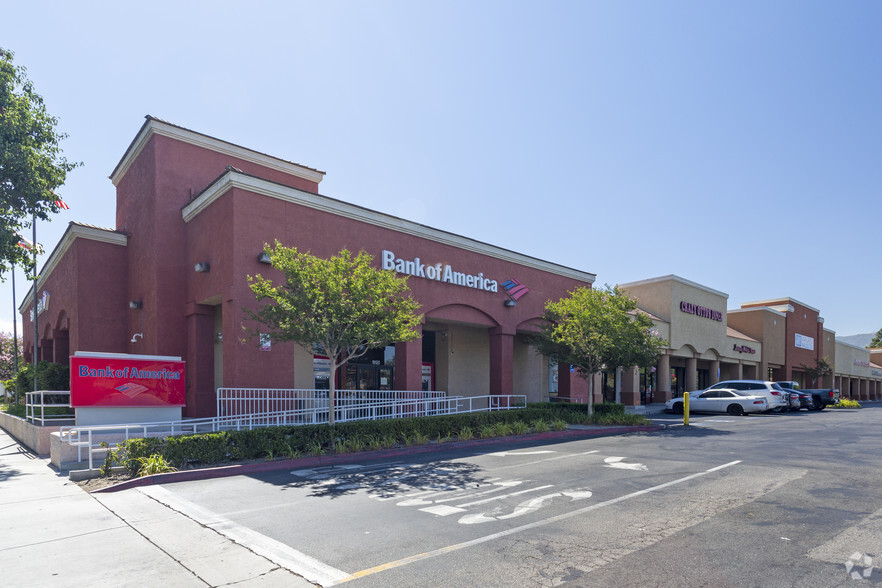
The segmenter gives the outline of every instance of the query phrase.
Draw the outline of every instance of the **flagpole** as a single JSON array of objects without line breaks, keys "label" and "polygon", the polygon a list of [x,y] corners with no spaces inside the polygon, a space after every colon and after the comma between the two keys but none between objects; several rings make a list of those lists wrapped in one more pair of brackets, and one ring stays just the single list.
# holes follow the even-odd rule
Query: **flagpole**
[{"label": "flagpole", "polygon": [[37,274],[37,248],[36,225],[36,206],[33,211],[32,226],[33,250],[34,253],[33,258],[34,263],[33,270],[33,291],[34,295],[33,300],[33,315],[34,337],[33,368],[34,366],[34,386],[33,391],[37,391],[38,335],[38,323],[37,300],[38,293]]},{"label": "flagpole", "polygon": [[[12,262],[12,286],[13,308],[13,328],[14,332],[13,335],[14,357],[14,377],[17,377],[19,366],[19,362],[17,342],[17,314],[15,286],[15,264]],[[15,400],[17,405],[19,399],[19,394],[16,387],[16,396]]]}]

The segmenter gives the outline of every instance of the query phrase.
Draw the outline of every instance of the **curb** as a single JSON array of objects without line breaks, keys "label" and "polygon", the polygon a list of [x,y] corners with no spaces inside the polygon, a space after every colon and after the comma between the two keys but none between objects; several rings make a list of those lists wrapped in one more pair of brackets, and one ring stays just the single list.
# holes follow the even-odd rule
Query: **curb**
[{"label": "curb", "polygon": [[328,465],[344,462],[348,463],[408,455],[416,455],[476,447],[482,447],[522,441],[557,440],[576,439],[586,437],[612,436],[630,433],[659,431],[665,429],[666,425],[642,425],[644,426],[578,429],[504,437],[484,440],[457,441],[447,443],[354,453],[330,455],[195,469],[191,470],[171,472],[135,478],[92,491],[92,493],[109,493],[138,487],[177,482],[211,479],[289,469]]}]

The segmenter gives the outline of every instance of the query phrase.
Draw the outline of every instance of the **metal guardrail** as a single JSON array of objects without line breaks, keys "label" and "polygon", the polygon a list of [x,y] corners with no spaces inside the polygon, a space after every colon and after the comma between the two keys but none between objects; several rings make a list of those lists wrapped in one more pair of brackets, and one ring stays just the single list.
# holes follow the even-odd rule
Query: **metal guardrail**
[{"label": "metal guardrail", "polygon": [[[133,438],[162,437],[185,434],[193,434],[232,430],[250,430],[255,428],[279,426],[292,426],[327,423],[329,411],[326,398],[325,403],[297,409],[162,422],[60,427],[61,441],[77,448],[78,462],[83,460],[82,451],[87,450],[89,469],[94,469],[95,454],[112,450],[121,441]],[[341,422],[364,420],[378,420],[516,409],[526,407],[526,395],[488,396],[475,397],[403,398],[387,401],[364,401],[360,403],[345,403],[335,406],[335,422]]]},{"label": "metal guardrail", "polygon": [[[74,418],[70,404],[70,391],[44,391],[25,392],[26,420],[33,422],[38,422],[42,425],[48,422],[63,420],[69,420]],[[65,414],[55,414],[51,413],[46,415],[46,409],[56,409],[63,408],[67,409]]]},{"label": "metal guardrail", "polygon": [[[220,417],[292,410],[320,409],[328,407],[329,390],[305,389],[232,388],[218,388],[217,393],[217,407],[216,414]],[[442,400],[447,397],[447,392],[439,391],[364,390],[344,390],[335,390],[335,407],[350,406],[374,402],[415,401],[433,401]]]}]

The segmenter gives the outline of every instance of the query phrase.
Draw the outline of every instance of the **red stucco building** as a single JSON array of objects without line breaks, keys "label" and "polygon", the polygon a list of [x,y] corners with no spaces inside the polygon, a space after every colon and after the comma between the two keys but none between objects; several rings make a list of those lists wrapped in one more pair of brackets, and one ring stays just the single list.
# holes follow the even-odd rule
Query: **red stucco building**
[{"label": "red stucco building", "polygon": [[[116,189],[116,228],[108,229],[72,222],[39,274],[38,358],[64,363],[75,351],[97,351],[183,357],[187,365],[187,416],[209,416],[215,413],[215,392],[218,387],[309,388],[322,386],[322,359],[295,345],[245,340],[243,309],[257,304],[246,282],[246,275],[277,276],[259,257],[264,245],[275,241],[329,257],[344,248],[371,253],[378,268],[385,262],[398,272],[412,274],[408,282],[424,316],[421,339],[385,349],[341,370],[341,388],[414,390],[429,387],[454,395],[525,394],[531,402],[546,399],[552,394],[585,398],[587,383],[563,370],[558,383],[557,370],[530,348],[525,340],[548,300],[559,298],[578,286],[591,286],[595,275],[527,256],[318,194],[324,173],[148,117],[110,177]],[[32,360],[31,292],[22,306],[26,359]]]}]

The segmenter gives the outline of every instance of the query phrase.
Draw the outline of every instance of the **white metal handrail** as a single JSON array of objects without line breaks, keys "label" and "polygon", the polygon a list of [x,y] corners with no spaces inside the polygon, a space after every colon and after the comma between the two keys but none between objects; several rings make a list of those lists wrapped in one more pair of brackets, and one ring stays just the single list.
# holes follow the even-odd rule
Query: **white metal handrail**
[{"label": "white metal handrail", "polygon": [[[217,393],[217,406],[216,415],[221,416],[228,416],[301,409],[315,407],[327,407],[329,391],[313,389],[228,388],[218,388]],[[444,399],[447,395],[445,391],[355,390],[335,390],[335,406],[342,406],[372,402],[427,400]]]},{"label": "white metal handrail", "polygon": [[[44,424],[49,421],[70,420],[75,416],[70,412],[70,391],[50,391],[42,390],[40,391],[26,392],[25,397],[26,419],[33,422],[35,421]],[[67,409],[67,414],[46,414],[46,408],[63,408]]]},{"label": "white metal handrail", "polygon": [[[228,430],[238,430],[277,426],[291,426],[327,423],[329,411],[326,400],[324,405],[292,410],[159,422],[60,427],[61,441],[77,447],[78,461],[83,461],[82,451],[87,449],[89,469],[94,469],[94,454],[111,450],[121,441],[133,438],[162,437],[175,435],[204,433]],[[423,399],[402,399],[385,402],[368,402],[346,404],[335,407],[335,422],[342,422],[364,420],[377,420],[514,409],[526,407],[526,396],[488,396],[475,397],[454,397]]]}]

